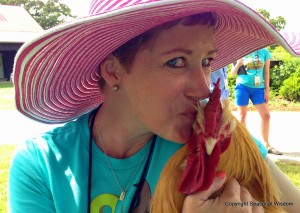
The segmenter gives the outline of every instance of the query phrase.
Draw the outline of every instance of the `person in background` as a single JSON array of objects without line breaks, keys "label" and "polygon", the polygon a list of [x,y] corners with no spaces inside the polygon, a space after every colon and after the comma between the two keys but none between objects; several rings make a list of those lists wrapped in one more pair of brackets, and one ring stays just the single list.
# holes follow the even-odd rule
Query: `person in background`
[{"label": "person in background", "polygon": [[[160,175],[166,163],[190,138],[193,133],[193,126],[198,112],[196,108],[201,100],[207,99],[210,95],[209,81],[211,71],[237,60],[239,55],[246,55],[258,44],[262,46],[272,43],[276,38],[260,40],[267,33],[271,35],[279,33],[273,29],[265,27],[262,23],[267,24],[260,16],[238,1],[205,1],[201,0],[175,1],[166,0],[152,1],[93,0],[89,16],[57,26],[23,45],[15,58],[14,75],[17,109],[23,114],[30,118],[43,123],[65,123],[65,125],[25,141],[16,151],[10,163],[8,196],[9,212],[51,213],[80,212],[147,212]],[[225,185],[226,174],[217,173],[207,191],[186,195],[184,212],[262,212],[262,206],[252,206],[236,207],[224,204],[225,200],[235,203],[247,203],[254,200],[248,190],[232,179]],[[224,186],[224,191],[215,199],[209,199],[210,195]],[[246,43],[250,43],[248,49],[235,47]],[[246,27],[252,35],[240,32]],[[229,29],[227,33],[223,33],[223,24]],[[284,175],[274,169],[276,177]],[[289,199],[289,192],[282,199]],[[232,16],[233,11],[241,17]]]},{"label": "person in background", "polygon": [[211,73],[210,86],[211,91],[212,91],[214,87],[214,82],[215,84],[220,77],[220,88],[222,93],[221,94],[221,98],[223,99],[227,99],[229,96],[230,92],[228,84],[228,81],[227,66],[224,67],[219,69]]},{"label": "person in background", "polygon": [[246,72],[237,76],[235,90],[235,102],[238,108],[238,118],[242,124],[246,125],[246,120],[248,108],[249,101],[250,99],[257,110],[260,116],[261,120],[261,133],[264,144],[270,154],[281,155],[283,154],[270,145],[269,140],[270,117],[270,113],[269,109],[268,104],[270,97],[270,89],[269,85],[270,79],[270,64],[271,54],[267,48],[263,48],[253,52],[241,59],[237,60],[236,64],[232,66],[231,75],[233,76],[237,75],[240,67],[245,69]]},{"label": "person in background", "polygon": [[[211,91],[212,91],[214,87],[214,83],[215,83],[220,79],[221,98],[221,100],[226,99],[228,99],[230,94],[230,91],[228,83],[228,79],[227,66],[224,67],[219,69],[215,71],[211,72],[211,76],[210,87]],[[268,151],[262,144],[258,139],[251,134],[252,139],[253,139],[258,146],[263,156],[265,156],[268,152]]]}]

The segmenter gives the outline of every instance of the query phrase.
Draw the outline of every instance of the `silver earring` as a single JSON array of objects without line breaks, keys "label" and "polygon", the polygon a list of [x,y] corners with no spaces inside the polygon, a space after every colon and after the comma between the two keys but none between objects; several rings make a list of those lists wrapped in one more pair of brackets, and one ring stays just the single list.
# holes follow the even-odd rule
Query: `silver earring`
[{"label": "silver earring", "polygon": [[119,86],[115,85],[112,90],[113,92],[117,92],[119,90]]}]

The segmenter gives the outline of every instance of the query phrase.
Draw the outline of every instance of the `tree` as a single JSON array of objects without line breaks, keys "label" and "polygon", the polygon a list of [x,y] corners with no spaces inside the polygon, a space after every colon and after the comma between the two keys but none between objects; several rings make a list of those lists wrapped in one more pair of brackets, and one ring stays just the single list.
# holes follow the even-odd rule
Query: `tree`
[{"label": "tree", "polygon": [[278,17],[272,18],[270,17],[270,13],[264,9],[258,9],[257,12],[261,15],[270,23],[279,31],[285,28],[286,24],[286,20],[281,16],[276,16]]},{"label": "tree", "polygon": [[22,6],[39,24],[43,29],[47,29],[64,22],[71,18],[76,18],[76,16],[71,15],[71,10],[68,6],[64,4],[59,2],[59,0],[49,0],[44,3],[42,0],[0,0],[0,4],[7,5],[11,5]]}]

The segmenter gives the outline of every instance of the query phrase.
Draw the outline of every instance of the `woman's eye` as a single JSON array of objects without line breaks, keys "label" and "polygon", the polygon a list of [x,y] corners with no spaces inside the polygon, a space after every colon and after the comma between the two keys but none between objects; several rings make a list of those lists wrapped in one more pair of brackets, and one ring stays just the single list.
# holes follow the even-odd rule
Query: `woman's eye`
[{"label": "woman's eye", "polygon": [[185,59],[181,57],[177,57],[179,58],[174,58],[170,60],[165,64],[168,64],[166,65],[170,67],[179,68],[184,67],[186,63],[185,64]]},{"label": "woman's eye", "polygon": [[203,59],[202,62],[202,66],[210,66],[211,64],[212,58],[205,58],[207,59]]}]

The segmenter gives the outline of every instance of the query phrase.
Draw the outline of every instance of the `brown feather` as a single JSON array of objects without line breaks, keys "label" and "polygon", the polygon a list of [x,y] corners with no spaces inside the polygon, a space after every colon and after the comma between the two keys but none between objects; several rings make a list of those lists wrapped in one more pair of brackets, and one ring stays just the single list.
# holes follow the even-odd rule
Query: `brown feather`
[{"label": "brown feather", "polygon": [[[258,148],[247,129],[237,121],[230,111],[228,106],[228,102],[224,102],[222,120],[224,126],[229,123],[236,123],[236,125],[232,125],[232,136],[230,144],[228,148],[221,156],[221,160],[216,171],[225,171],[227,175],[226,182],[232,178],[236,178],[240,185],[246,187],[254,198],[260,202],[270,203],[279,202],[279,191],[269,169]],[[154,194],[152,198],[150,210],[155,213],[172,213],[181,212],[184,200],[186,196],[177,191],[185,165],[187,153],[187,146],[185,145],[174,154],[169,160],[162,172]],[[265,212],[275,213],[286,212],[280,206],[270,205],[264,206]],[[212,196],[217,196],[221,191],[221,189]],[[202,122],[200,117],[197,122]]]}]

